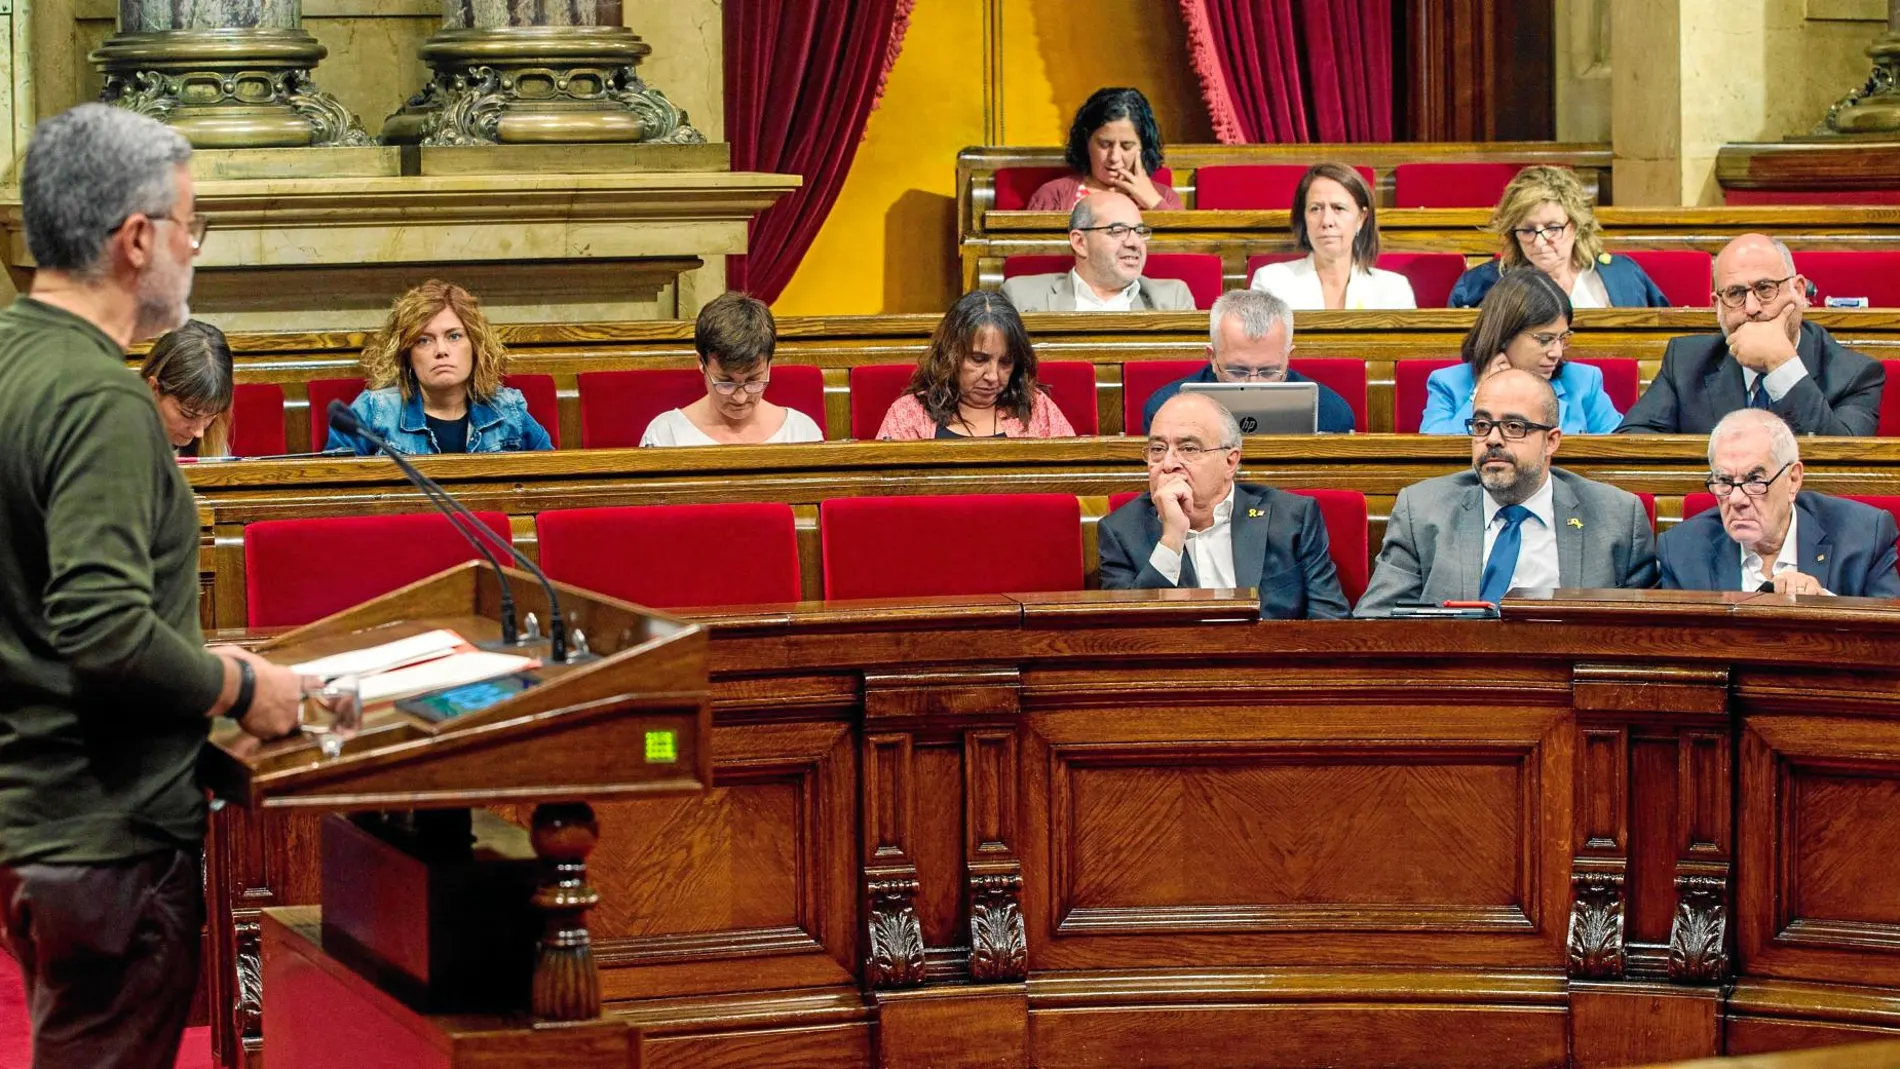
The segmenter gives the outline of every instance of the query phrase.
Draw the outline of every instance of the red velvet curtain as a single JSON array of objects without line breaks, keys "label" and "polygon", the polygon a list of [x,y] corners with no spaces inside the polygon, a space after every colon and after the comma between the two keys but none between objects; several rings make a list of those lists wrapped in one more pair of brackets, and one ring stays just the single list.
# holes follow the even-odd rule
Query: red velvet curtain
[{"label": "red velvet curtain", "polygon": [[723,7],[725,54],[725,126],[735,170],[801,174],[804,184],[759,215],[750,226],[750,254],[728,258],[728,284],[771,302],[782,292],[836,200],[902,40],[913,0],[729,0]]},{"label": "red velvet curtain", "polygon": [[1224,143],[1343,142],[1391,141],[1393,125],[1391,0],[1180,0],[1191,55],[1218,139]]}]

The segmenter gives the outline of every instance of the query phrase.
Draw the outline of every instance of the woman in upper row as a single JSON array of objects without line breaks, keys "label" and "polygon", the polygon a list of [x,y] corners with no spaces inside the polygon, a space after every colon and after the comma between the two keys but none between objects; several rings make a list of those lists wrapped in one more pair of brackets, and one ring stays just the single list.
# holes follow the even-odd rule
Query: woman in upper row
[{"label": "woman in upper row", "polygon": [[1574,308],[1633,307],[1668,307],[1671,303],[1637,263],[1626,256],[1604,253],[1600,229],[1581,183],[1569,169],[1537,165],[1521,170],[1505,189],[1490,225],[1501,241],[1501,258],[1467,270],[1454,287],[1448,304],[1453,307],[1476,307],[1499,278],[1500,270],[1531,265],[1551,277]]},{"label": "woman in upper row", "polygon": [[1291,231],[1297,246],[1308,254],[1303,259],[1267,264],[1254,273],[1250,288],[1269,292],[1297,311],[1335,309],[1412,309],[1417,305],[1409,280],[1399,273],[1375,268],[1380,244],[1373,191],[1355,169],[1329,161],[1311,167],[1297,186],[1291,213]]},{"label": "woman in upper row", "polygon": [[1067,213],[1092,192],[1118,191],[1130,197],[1142,211],[1181,210],[1182,204],[1174,189],[1152,177],[1163,161],[1163,143],[1149,103],[1141,91],[1130,88],[1107,88],[1096,91],[1076,114],[1068,138],[1065,160],[1075,173],[1045,182],[1029,199],[1025,210]]}]

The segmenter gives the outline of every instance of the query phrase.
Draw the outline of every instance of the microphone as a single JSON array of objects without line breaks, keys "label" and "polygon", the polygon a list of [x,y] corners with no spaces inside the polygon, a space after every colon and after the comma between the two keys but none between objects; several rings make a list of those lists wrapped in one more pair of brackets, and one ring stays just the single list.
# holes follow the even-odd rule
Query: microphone
[{"label": "microphone", "polygon": [[543,571],[513,546],[512,542],[498,535],[431,478],[420,472],[399,452],[391,448],[387,441],[364,426],[347,404],[339,399],[330,401],[327,411],[330,427],[343,434],[368,441],[395,463],[409,481],[421,491],[496,571],[500,593],[502,642],[513,647],[519,641],[515,605],[509,585],[499,563],[483,542],[484,537],[508,553],[512,559],[539,581],[548,599],[550,656],[554,663],[566,663],[568,659],[566,625],[555,590]]}]

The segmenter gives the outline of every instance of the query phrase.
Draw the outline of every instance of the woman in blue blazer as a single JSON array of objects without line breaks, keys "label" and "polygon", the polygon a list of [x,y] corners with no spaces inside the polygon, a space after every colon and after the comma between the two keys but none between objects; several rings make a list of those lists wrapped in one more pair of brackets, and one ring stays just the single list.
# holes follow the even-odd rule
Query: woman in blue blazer
[{"label": "woman in blue blazer", "polygon": [[1463,363],[1433,372],[1427,379],[1427,400],[1419,431],[1428,434],[1464,434],[1472,412],[1472,399],[1477,383],[1488,374],[1508,367],[1548,376],[1558,400],[1560,429],[1567,434],[1608,434],[1621,423],[1621,415],[1605,394],[1602,373],[1595,367],[1567,362],[1564,357],[1571,331],[1572,309],[1568,298],[1544,272],[1528,267],[1508,270],[1483,300],[1476,323],[1462,343]]},{"label": "woman in blue blazer", "polygon": [[1529,265],[1548,274],[1576,308],[1615,307],[1669,307],[1669,300],[1633,259],[1603,251],[1601,232],[1581,183],[1569,169],[1537,166],[1523,169],[1505,189],[1490,224],[1502,242],[1501,258],[1467,270],[1456,283],[1448,303],[1453,307],[1477,307],[1504,271]]}]

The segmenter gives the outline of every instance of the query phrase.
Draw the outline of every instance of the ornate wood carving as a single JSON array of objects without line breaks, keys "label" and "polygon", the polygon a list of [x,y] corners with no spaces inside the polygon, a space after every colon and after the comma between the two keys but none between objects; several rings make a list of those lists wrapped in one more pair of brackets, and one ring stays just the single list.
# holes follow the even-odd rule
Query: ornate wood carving
[{"label": "ornate wood carving", "polygon": [[256,919],[238,923],[235,927],[236,952],[235,964],[237,1000],[234,1013],[240,1037],[247,1038],[260,1036],[262,1011],[261,926]]},{"label": "ornate wood carving", "polygon": [[920,884],[914,876],[871,880],[867,885],[870,907],[867,923],[870,952],[866,964],[866,985],[873,988],[905,987],[922,983],[925,976],[925,951],[921,925],[914,904]]},{"label": "ornate wood carving", "polygon": [[1023,883],[1020,873],[1000,874],[973,875],[970,880],[970,915],[971,947],[969,967],[971,978],[978,981],[1022,980],[1027,974],[1027,939],[1020,901]]},{"label": "ornate wood carving", "polygon": [[585,913],[600,901],[598,893],[586,882],[586,859],[598,840],[599,832],[591,807],[583,803],[539,805],[533,814],[532,839],[534,849],[548,867],[544,880],[533,896],[532,904],[546,914],[546,926],[535,965],[532,989],[532,1008],[536,1017],[554,1020],[587,1020],[600,1015],[600,987]]},{"label": "ornate wood carving", "polygon": [[1717,983],[1725,977],[1728,963],[1726,944],[1728,916],[1726,879],[1719,876],[1686,875],[1676,877],[1678,901],[1670,931],[1668,971],[1671,980],[1690,983]]},{"label": "ornate wood carving", "polygon": [[1579,872],[1573,875],[1573,900],[1567,938],[1567,972],[1573,978],[1612,979],[1622,977],[1625,965],[1624,924],[1624,877],[1621,873]]}]

